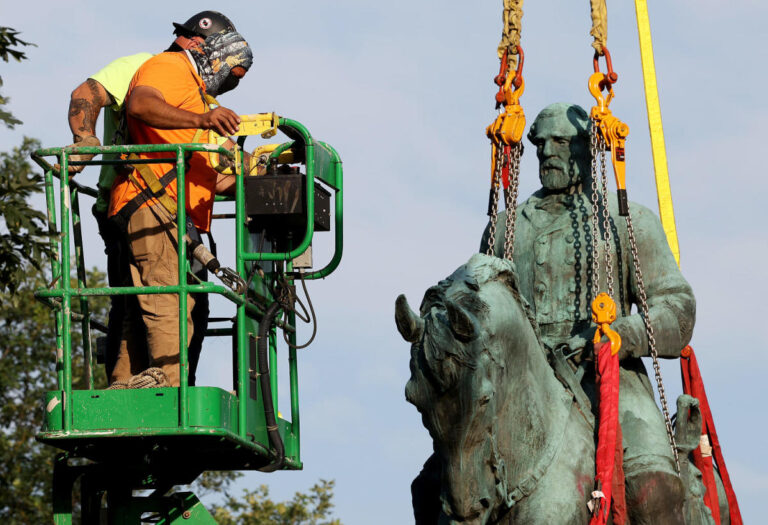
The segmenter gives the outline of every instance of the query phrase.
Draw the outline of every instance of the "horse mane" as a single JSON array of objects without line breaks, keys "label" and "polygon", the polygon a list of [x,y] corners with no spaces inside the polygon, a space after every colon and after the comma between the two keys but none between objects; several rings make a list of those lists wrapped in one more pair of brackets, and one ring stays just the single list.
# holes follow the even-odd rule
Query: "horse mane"
[{"label": "horse mane", "polygon": [[[518,279],[514,264],[506,260],[482,254],[475,254],[468,262],[457,269],[453,274],[427,290],[422,305],[422,315],[425,305],[441,304],[447,308],[449,302],[473,318],[477,318],[490,311],[491,307],[477,293],[483,285],[497,280],[506,287],[521,307],[535,335],[536,340],[541,344],[540,331],[532,308],[519,291]],[[442,392],[455,382],[459,367],[475,370],[477,363],[477,354],[484,346],[457,344],[445,345],[441,338],[425,338],[423,345],[423,355],[426,359],[425,365],[422,369],[432,384]],[[465,286],[451,292],[451,301],[447,301],[448,291],[457,284]]]},{"label": "horse mane", "polygon": [[[492,256],[481,254],[474,254],[467,263],[459,268],[445,280],[438,283],[441,287],[445,284],[446,289],[452,282],[463,281],[466,286],[475,292],[483,285],[492,281],[501,281],[510,291],[521,306],[535,334],[537,341],[541,343],[540,330],[532,306],[519,291],[519,279],[514,262]],[[482,312],[487,311],[489,307],[477,295],[465,292],[458,292],[459,303],[475,311]]]}]

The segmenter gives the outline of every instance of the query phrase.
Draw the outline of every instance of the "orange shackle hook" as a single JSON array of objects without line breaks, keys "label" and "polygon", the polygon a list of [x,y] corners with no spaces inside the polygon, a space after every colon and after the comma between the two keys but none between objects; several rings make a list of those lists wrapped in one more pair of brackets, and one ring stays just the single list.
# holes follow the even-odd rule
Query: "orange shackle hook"
[{"label": "orange shackle hook", "polygon": [[[604,82],[600,87],[602,89],[609,89],[618,79],[618,75],[613,71],[611,56],[608,48],[604,46],[603,51],[605,58],[607,69]],[[600,55],[596,50],[593,57],[593,66],[595,74],[600,72],[599,65],[599,59]]]},{"label": "orange shackle hook", "polygon": [[508,48],[504,53],[500,60],[500,67],[498,75],[494,79],[494,83],[501,87],[505,83],[507,74],[508,66]]},{"label": "orange shackle hook", "polygon": [[[507,104],[507,98],[505,91],[510,90],[510,84],[518,91],[523,84],[522,72],[524,63],[524,53],[522,47],[518,45],[517,47],[518,61],[517,68],[514,76],[508,76],[508,63],[509,50],[505,50],[501,60],[500,70],[498,75],[494,78],[494,82],[500,87],[495,97],[497,110],[503,104]],[[519,93],[517,98],[519,98]]]},{"label": "orange shackle hook", "polygon": [[515,76],[513,77],[512,84],[515,88],[520,88],[522,81],[522,74],[524,62],[524,53],[522,47],[519,45],[517,46],[518,62]]}]

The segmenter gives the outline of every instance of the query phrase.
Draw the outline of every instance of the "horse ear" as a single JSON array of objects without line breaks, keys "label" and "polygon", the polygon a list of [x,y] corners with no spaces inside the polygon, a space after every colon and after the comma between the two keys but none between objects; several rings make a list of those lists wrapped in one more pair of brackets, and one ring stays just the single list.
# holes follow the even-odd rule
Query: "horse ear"
[{"label": "horse ear", "polygon": [[464,342],[468,342],[476,338],[477,335],[473,321],[467,313],[460,307],[447,300],[446,305],[448,317],[452,331],[458,339]]},{"label": "horse ear", "polygon": [[395,319],[398,330],[402,337],[407,341],[413,343],[420,339],[424,329],[424,321],[412,311],[405,296],[401,294],[396,300]]}]

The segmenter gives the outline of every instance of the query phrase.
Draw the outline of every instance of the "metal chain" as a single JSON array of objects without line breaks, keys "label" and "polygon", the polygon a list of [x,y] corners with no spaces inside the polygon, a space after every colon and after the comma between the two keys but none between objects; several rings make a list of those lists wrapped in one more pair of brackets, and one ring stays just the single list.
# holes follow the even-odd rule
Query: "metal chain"
[{"label": "metal chain", "polygon": [[599,229],[599,201],[597,177],[598,170],[597,161],[599,154],[604,148],[604,144],[597,131],[597,127],[593,120],[591,128],[591,141],[590,145],[591,155],[591,194],[592,216],[592,244],[591,297],[589,303],[596,298],[599,292],[599,240],[600,236]]},{"label": "metal chain", "polygon": [[626,218],[626,223],[634,267],[635,278],[637,282],[639,305],[648,340],[650,355],[652,360],[658,392],[668,438],[673,454],[677,473],[680,475],[680,469],[678,452],[661,373],[653,328],[650,322],[649,311],[646,292],[641,269],[636,240],[630,214]]},{"label": "metal chain", "polygon": [[[612,268],[610,212],[608,208],[605,143],[599,133],[593,120],[591,133],[592,203],[592,231],[593,239],[592,296],[596,298],[599,288],[599,237],[599,209],[601,204],[604,231],[602,237],[606,249],[605,260],[608,294],[613,297],[613,275]],[[650,321],[647,299],[631,217],[627,215],[626,223],[638,292],[638,301],[648,340],[650,355],[652,359],[656,382],[667,434],[674,458],[677,473],[680,474],[679,456],[659,363],[655,337]],[[598,196],[598,170],[600,174],[600,184],[603,196]],[[598,157],[600,165],[598,169]]]},{"label": "metal chain", "polygon": [[506,193],[506,213],[505,234],[504,257],[508,261],[513,261],[516,219],[516,209],[518,197],[520,160],[523,148],[523,144],[518,142],[511,147],[507,157],[508,175],[508,180],[509,184]]},{"label": "metal chain", "polygon": [[[606,160],[606,144],[599,132],[597,125],[593,122],[591,128],[592,178],[591,185],[592,193],[591,197],[592,207],[592,233],[593,239],[592,246],[593,250],[592,255],[593,260],[592,271],[592,299],[596,297],[599,291],[600,269],[600,261],[599,246],[602,239],[604,246],[604,259],[607,290],[608,295],[613,298],[614,292],[613,259],[611,247],[612,241],[612,233],[608,200]],[[600,233],[600,210],[602,206],[603,233]],[[598,175],[600,183],[600,191],[598,191]]]},{"label": "metal chain", "polygon": [[496,145],[495,152],[494,167],[492,181],[492,188],[490,208],[490,222],[488,242],[488,246],[486,251],[486,255],[493,256],[495,251],[496,237],[496,226],[498,211],[498,206],[499,188],[501,184],[501,175],[503,159],[503,149]]},{"label": "metal chain", "polygon": [[601,141],[602,145],[600,160],[602,200],[603,210],[602,208],[604,233],[606,278],[608,294],[613,299],[614,291],[613,266],[611,248],[612,233],[610,219],[610,214],[608,202],[608,194],[606,168],[606,160],[605,143]]}]

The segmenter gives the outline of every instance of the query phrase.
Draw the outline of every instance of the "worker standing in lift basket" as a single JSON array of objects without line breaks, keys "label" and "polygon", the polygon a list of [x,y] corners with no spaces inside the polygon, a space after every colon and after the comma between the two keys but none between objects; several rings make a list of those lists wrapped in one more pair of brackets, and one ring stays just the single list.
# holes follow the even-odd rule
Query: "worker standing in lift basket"
[{"label": "worker standing in lift basket", "polygon": [[[125,144],[130,142],[125,135],[124,102],[131,79],[140,66],[154,55],[148,53],[139,53],[114,60],[72,91],[68,114],[69,125],[73,136],[72,147],[101,145],[95,134],[96,124],[101,108],[105,108],[103,145]],[[124,243],[123,236],[107,218],[111,187],[117,174],[115,166],[102,164],[98,182],[98,195],[92,211],[97,221],[100,234],[105,243],[108,283],[110,287],[129,285],[128,250]],[[183,51],[202,44],[205,38],[223,30],[236,31],[234,24],[223,14],[213,11],[202,11],[189,18],[184,24],[174,23],[176,38],[166,51],[173,52]],[[106,376],[110,378],[118,356],[126,301],[136,302],[136,297],[130,296],[111,296],[105,355]],[[189,385],[195,385],[196,370],[207,325],[209,312],[207,294],[193,294],[195,304],[191,314],[195,332],[189,346]],[[145,343],[143,320],[137,315],[129,321],[132,327],[130,334],[135,338],[132,344],[140,346]],[[95,155],[79,154],[70,156],[71,161],[90,161]],[[80,172],[85,166],[69,164],[68,170],[71,177]],[[201,281],[207,281],[207,269],[194,272]],[[117,154],[103,154],[104,160],[117,158]],[[131,312],[138,313],[137,305]]]},{"label": "worker standing in lift basket", "polygon": [[[166,52],[150,59],[141,66],[131,82],[125,102],[128,132],[135,144],[167,144],[192,142],[197,129],[211,129],[224,136],[236,133],[240,120],[236,113],[224,107],[209,108],[206,95],[215,96],[235,88],[252,64],[252,52],[243,37],[235,31],[223,30],[206,38],[203,44],[181,52]],[[173,286],[178,280],[177,238],[175,222],[176,174],[172,163],[158,164],[137,164],[129,175],[118,175],[112,188],[109,216],[124,232],[131,257],[129,262],[131,282],[135,286]],[[148,367],[161,368],[164,377],[156,377],[157,385],[179,386],[179,297],[175,294],[138,295],[139,309],[147,331],[148,358],[129,338],[130,326],[124,326],[120,351],[111,379],[114,387],[127,385],[131,378]],[[222,175],[215,171],[203,153],[197,152],[190,156],[186,177],[186,208],[191,224],[203,233],[209,231],[214,194],[230,194],[234,192],[235,177]],[[190,314],[195,300],[190,297],[187,302],[188,342],[194,332]],[[162,158],[168,153],[140,153],[138,159]],[[153,178],[163,186],[162,192],[153,193],[148,187]]]}]

